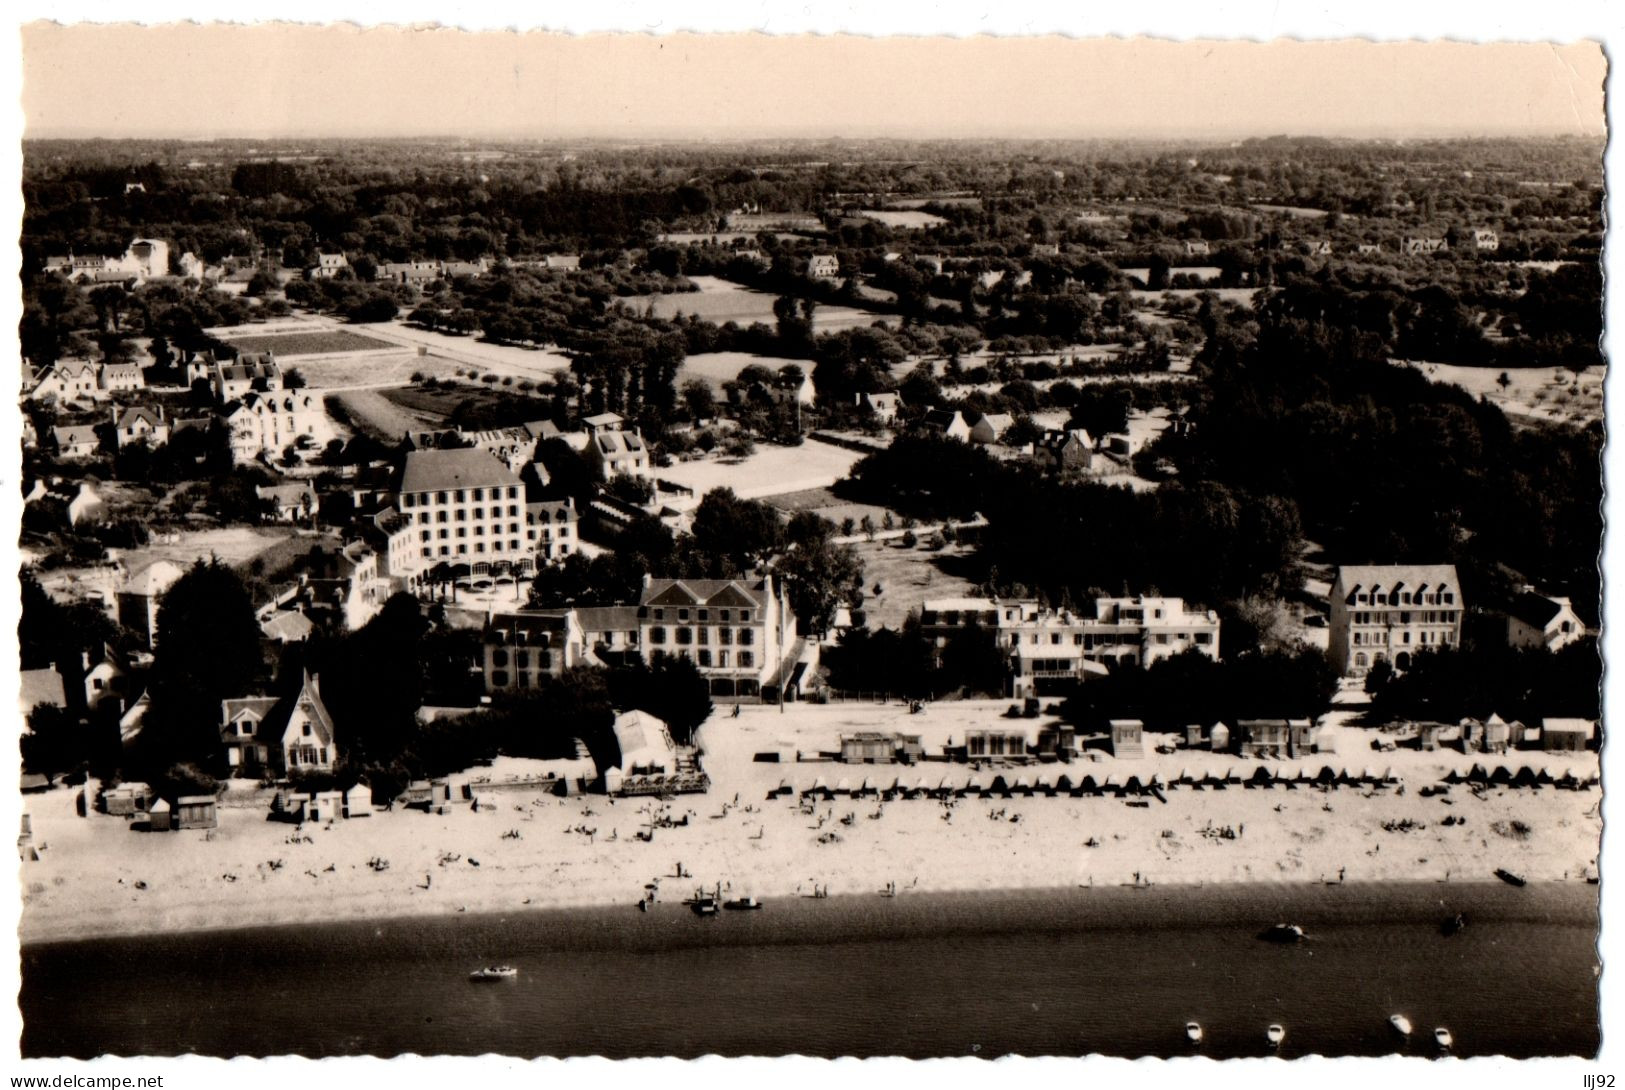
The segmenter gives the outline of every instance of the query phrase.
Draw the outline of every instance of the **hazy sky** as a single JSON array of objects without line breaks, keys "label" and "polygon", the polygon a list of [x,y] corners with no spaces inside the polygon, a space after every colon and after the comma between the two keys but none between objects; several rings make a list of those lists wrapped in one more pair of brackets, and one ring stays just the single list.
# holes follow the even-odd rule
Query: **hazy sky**
[{"label": "hazy sky", "polygon": [[33,25],[24,28],[23,101],[27,136],[311,136],[412,135],[660,137],[843,136],[1231,136],[1280,133],[1342,135],[1603,133],[1604,56],[1599,45],[1325,42],[1271,44],[1044,38],[887,38],[739,35],[599,36],[307,27]]}]

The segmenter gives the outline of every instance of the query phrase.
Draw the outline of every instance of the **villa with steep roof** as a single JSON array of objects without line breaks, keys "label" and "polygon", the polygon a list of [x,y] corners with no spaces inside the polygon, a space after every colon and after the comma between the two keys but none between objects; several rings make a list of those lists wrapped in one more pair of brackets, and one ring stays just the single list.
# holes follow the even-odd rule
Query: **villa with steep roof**
[{"label": "villa with steep roof", "polygon": [[638,606],[639,644],[647,661],[652,663],[668,655],[691,660],[708,680],[714,699],[777,699],[780,685],[793,690],[796,680],[785,676],[794,667],[799,651],[796,621],[787,600],[771,575],[755,579],[659,579],[646,575]]},{"label": "villa with steep roof", "polygon": [[1453,565],[1347,565],[1339,568],[1330,593],[1329,655],[1333,664],[1346,676],[1362,676],[1379,661],[1401,670],[1408,668],[1415,652],[1460,645],[1464,609],[1459,578]]},{"label": "villa with steep roof", "polygon": [[298,692],[286,697],[254,696],[222,700],[221,738],[232,773],[239,776],[282,775],[292,772],[330,771],[337,759],[332,720],[321,698],[317,677],[306,673]]}]

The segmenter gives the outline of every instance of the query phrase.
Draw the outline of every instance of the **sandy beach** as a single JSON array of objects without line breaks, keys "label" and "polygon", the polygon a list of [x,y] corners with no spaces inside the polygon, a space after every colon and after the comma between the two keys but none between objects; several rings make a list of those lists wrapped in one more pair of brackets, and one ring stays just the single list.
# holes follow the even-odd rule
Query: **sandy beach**
[{"label": "sandy beach", "polygon": [[[811,760],[761,762],[758,753],[813,757],[852,730],[894,730],[923,735],[928,752],[971,726],[999,724],[1006,702],[970,701],[934,704],[917,716],[898,703],[743,708],[738,719],[719,713],[700,732],[712,791],[668,800],[488,794],[477,812],[465,803],[442,815],[399,809],[356,820],[295,826],[267,821],[264,809],[222,806],[217,830],[133,833],[122,818],[74,813],[74,789],[58,789],[23,800],[42,858],[21,866],[23,942],[262,925],[619,904],[632,908],[652,884],[661,902],[679,901],[701,886],[756,896],[873,895],[894,882],[899,898],[911,893],[1117,886],[1138,880],[1160,886],[1230,883],[1483,882],[1502,866],[1536,881],[1582,881],[1597,871],[1601,791],[1460,786],[1426,797],[1419,790],[1475,763],[1595,775],[1596,753],[1468,755],[1450,751],[1372,753],[1369,730],[1332,726],[1337,753],[1271,763],[1182,749],[1137,760],[1103,758],[1044,769],[1119,780],[1228,770],[1250,777],[1263,762],[1276,771],[1388,769],[1401,782],[1391,787],[1174,789],[1140,807],[1110,796],[929,799],[802,798],[812,783],[971,775],[965,765],[857,766]],[[793,793],[767,797],[785,782]]]}]

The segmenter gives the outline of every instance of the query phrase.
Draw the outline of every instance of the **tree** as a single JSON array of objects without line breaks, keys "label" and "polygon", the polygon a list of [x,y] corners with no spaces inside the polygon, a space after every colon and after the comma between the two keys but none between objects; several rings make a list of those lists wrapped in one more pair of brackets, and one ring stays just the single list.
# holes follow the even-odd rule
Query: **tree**
[{"label": "tree", "polygon": [[223,754],[219,731],[221,700],[253,693],[263,670],[259,628],[248,592],[239,575],[216,559],[206,565],[200,560],[163,595],[157,615],[155,657],[149,689],[151,704],[140,739],[140,763],[148,770],[161,769],[178,762],[192,762],[206,768],[219,766]]},{"label": "tree", "polygon": [[678,746],[691,744],[696,730],[712,713],[713,707],[708,683],[693,661],[679,656],[663,656],[650,666],[640,662],[610,672],[608,679],[609,695],[617,707],[643,710],[665,722]]},{"label": "tree", "polygon": [[833,622],[836,610],[843,604],[856,609],[862,602],[865,577],[862,561],[850,546],[833,544],[833,526],[826,520],[809,512],[801,512],[793,517],[785,534],[790,544],[776,564],[786,587],[789,600],[801,631],[816,635],[823,635]]},{"label": "tree", "polygon": [[712,418],[716,412],[716,402],[714,393],[709,383],[702,379],[691,379],[683,385],[681,393],[684,405],[691,419],[696,422]]},{"label": "tree", "polygon": [[692,533],[697,549],[716,559],[721,567],[736,570],[747,570],[779,548],[783,539],[783,530],[776,509],[762,501],[740,500],[730,488],[720,488],[707,492],[694,512]]}]

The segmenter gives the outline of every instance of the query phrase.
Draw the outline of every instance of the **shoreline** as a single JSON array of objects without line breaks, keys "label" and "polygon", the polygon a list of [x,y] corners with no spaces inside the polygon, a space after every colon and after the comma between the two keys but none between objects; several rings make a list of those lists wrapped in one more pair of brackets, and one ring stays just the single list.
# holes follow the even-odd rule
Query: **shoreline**
[{"label": "shoreline", "polygon": [[[945,933],[1049,929],[1062,919],[1104,930],[1146,927],[1149,914],[1163,926],[1270,925],[1283,911],[1311,911],[1319,923],[1372,925],[1411,922],[1433,925],[1458,912],[1494,919],[1514,918],[1533,912],[1555,924],[1600,927],[1600,898],[1599,887],[1579,880],[1555,880],[1514,887],[1493,878],[1488,880],[1391,879],[1335,883],[1315,881],[1171,882],[1140,886],[1039,886],[901,891],[889,898],[873,893],[767,895],[761,913],[722,912],[717,919],[742,918],[752,920],[752,936],[759,938],[765,922],[770,930],[790,907],[803,922],[810,911],[843,925],[859,919],[870,926],[824,934],[821,941],[860,941],[889,936],[927,909],[934,927]],[[23,952],[96,944],[166,941],[208,935],[258,936],[317,928],[373,930],[465,922],[475,927],[508,922],[575,923],[560,933],[585,929],[600,935],[618,919],[628,923],[621,937],[652,929],[669,934],[671,923],[694,920],[707,930],[690,933],[694,945],[711,945],[730,934],[701,921],[681,902],[663,902],[646,914],[627,903],[582,901],[454,913],[437,910],[246,923],[217,921],[191,927],[137,930],[118,929],[58,936],[20,934]],[[886,922],[885,912],[892,914],[895,927],[873,926]],[[1205,891],[1199,900],[1186,896],[1196,890]]]}]

